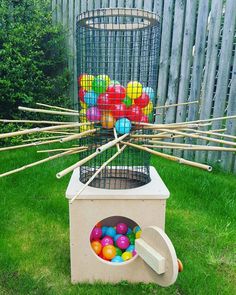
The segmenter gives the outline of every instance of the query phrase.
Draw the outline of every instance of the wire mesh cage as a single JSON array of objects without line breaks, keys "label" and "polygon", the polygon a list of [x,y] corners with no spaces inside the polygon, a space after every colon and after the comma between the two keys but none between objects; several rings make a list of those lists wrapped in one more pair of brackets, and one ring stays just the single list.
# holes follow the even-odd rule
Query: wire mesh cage
[{"label": "wire mesh cage", "polygon": [[[82,140],[82,144],[89,146],[86,157],[95,149],[122,134],[136,132],[143,133],[143,123],[154,122],[154,107],[156,103],[157,82],[159,58],[160,36],[160,23],[158,15],[144,10],[134,9],[115,8],[113,9],[103,9],[88,11],[78,16],[76,33],[78,81],[79,91],[78,95],[80,116],[80,121],[92,123],[81,127],[81,131],[96,129],[96,132]],[[95,187],[111,189],[126,189],[143,185],[150,181],[150,155],[145,152],[128,147],[115,160],[98,175],[90,185]],[[85,183],[105,161],[115,153],[116,146],[100,154],[80,169],[80,180]]]}]

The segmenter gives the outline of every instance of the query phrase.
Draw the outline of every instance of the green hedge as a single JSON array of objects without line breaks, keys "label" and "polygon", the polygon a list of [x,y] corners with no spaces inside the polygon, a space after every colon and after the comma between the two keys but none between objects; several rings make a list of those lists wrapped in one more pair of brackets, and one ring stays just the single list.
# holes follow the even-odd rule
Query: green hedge
[{"label": "green hedge", "polygon": [[[18,118],[23,115],[17,109],[18,105],[31,105],[37,102],[41,102],[58,105],[67,105],[71,103],[68,97],[68,90],[70,79],[70,75],[66,66],[65,32],[58,26],[52,25],[52,18],[49,0],[20,0],[16,1],[2,0],[0,2],[0,118]],[[28,112],[27,117],[33,117]]]}]

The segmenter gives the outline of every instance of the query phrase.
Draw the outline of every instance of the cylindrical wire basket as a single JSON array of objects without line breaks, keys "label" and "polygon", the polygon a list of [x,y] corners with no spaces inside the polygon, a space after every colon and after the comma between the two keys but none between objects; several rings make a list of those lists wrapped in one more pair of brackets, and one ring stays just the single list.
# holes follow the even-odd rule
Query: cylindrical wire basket
[{"label": "cylindrical wire basket", "polygon": [[[88,11],[79,15],[77,21],[77,61],[79,93],[78,93],[80,117],[80,122],[91,121],[91,125],[81,127],[81,131],[97,128],[97,132],[81,140],[81,144],[88,146],[87,156],[98,147],[113,139],[115,135],[114,128],[119,135],[137,130],[142,134],[143,130],[141,123],[154,122],[154,106],[156,105],[160,39],[160,24],[159,17],[155,14],[147,11],[136,9],[115,8]],[[140,186],[150,182],[150,155],[145,152],[128,147],[98,175],[90,185],[98,188],[117,189],[126,189]],[[115,153],[117,146],[106,150],[80,169],[80,180],[85,183],[107,159]]]}]

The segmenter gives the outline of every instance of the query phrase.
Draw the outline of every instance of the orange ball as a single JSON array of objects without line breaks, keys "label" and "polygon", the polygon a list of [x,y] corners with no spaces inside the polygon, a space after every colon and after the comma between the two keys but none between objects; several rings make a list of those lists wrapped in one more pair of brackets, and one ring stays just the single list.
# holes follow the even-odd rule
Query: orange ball
[{"label": "orange ball", "polygon": [[107,112],[103,112],[101,119],[101,124],[103,128],[108,129],[112,129],[114,126],[116,121],[114,117],[113,117],[111,113]]},{"label": "orange ball", "polygon": [[104,247],[103,246],[102,253],[104,257],[105,258],[109,260],[113,259],[116,255],[116,248],[112,245],[108,245]]},{"label": "orange ball", "polygon": [[102,246],[100,242],[98,241],[93,241],[91,244],[92,248],[97,255],[99,255],[100,254],[102,250]]},{"label": "orange ball", "polygon": [[102,227],[101,221],[100,223],[99,221],[96,225],[96,227]]}]

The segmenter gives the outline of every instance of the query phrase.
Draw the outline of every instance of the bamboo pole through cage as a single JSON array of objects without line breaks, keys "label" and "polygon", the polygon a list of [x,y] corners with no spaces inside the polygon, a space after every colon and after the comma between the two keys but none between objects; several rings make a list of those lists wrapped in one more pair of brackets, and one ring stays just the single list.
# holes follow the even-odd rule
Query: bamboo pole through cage
[{"label": "bamboo pole through cage", "polygon": [[118,150],[114,155],[105,162],[102,165],[92,176],[84,185],[79,191],[70,201],[71,205],[75,199],[83,192],[86,188],[95,178],[107,165],[123,152],[126,147],[126,145],[122,145],[124,146]]},{"label": "bamboo pole through cage", "polygon": [[[65,152],[48,157],[38,161],[34,162],[30,164],[25,165],[19,168],[6,172],[2,174],[0,174],[0,178],[3,177],[8,176],[15,173],[22,171],[27,169],[44,163],[55,159],[60,158],[67,155],[70,155],[72,151],[65,151]],[[76,152],[79,153],[82,151],[80,150]],[[72,152],[75,153],[75,151]]]},{"label": "bamboo pole through cage", "polygon": [[101,129],[99,128],[95,128],[93,129],[84,131],[80,133],[72,135],[65,137],[64,137],[59,141],[63,143],[64,142],[72,141],[73,140],[80,139],[80,138],[94,133],[99,130]]},{"label": "bamboo pole through cage", "polygon": [[69,112],[78,113],[80,113],[76,110],[70,109],[57,106],[50,105],[41,103],[36,103],[36,105],[37,105],[49,108],[56,109]]},{"label": "bamboo pole through cage", "polygon": [[45,150],[40,150],[36,152],[39,153],[45,153],[56,152],[63,151],[67,151],[72,150],[70,151],[75,150],[86,150],[89,148],[85,146],[82,146],[80,147],[64,148],[49,149]]},{"label": "bamboo pole through cage", "polygon": [[178,162],[178,163],[187,165],[209,171],[209,172],[212,171],[212,167],[208,165],[203,164],[196,162],[191,161],[183,159],[184,158],[177,157],[163,153],[153,150],[149,148],[145,147],[135,144],[128,142],[124,142],[122,141],[121,143],[125,144],[132,147],[142,150],[157,156],[173,161]]},{"label": "bamboo pole through cage", "polygon": [[232,152],[236,152],[236,148],[217,147],[215,146],[183,146],[177,145],[173,146],[167,145],[153,145],[145,144],[142,146],[150,148],[165,149],[185,150],[206,151],[217,151]]},{"label": "bamboo pole through cage", "polygon": [[22,142],[31,142],[35,141],[48,140],[55,139],[59,139],[65,136],[60,135],[62,136],[57,135],[57,136],[39,137],[41,138],[33,138],[25,140],[22,140]]},{"label": "bamboo pole through cage", "polygon": [[36,113],[40,113],[56,115],[57,115],[74,116],[79,117],[79,113],[69,112],[56,111],[43,109],[38,109],[25,107],[19,106],[18,109],[22,111],[32,112]]},{"label": "bamboo pole through cage", "polygon": [[199,133],[203,134],[212,135],[220,137],[223,137],[231,139],[236,139],[236,136],[228,134],[222,134],[215,132],[210,131],[206,131],[196,130],[186,129],[186,131],[193,131],[195,133]]},{"label": "bamboo pole through cage", "polygon": [[[45,124],[58,125],[73,124],[73,122],[67,121],[68,122],[54,121],[45,121],[29,120],[16,120],[4,119],[0,119],[0,122],[3,123],[22,123],[39,124]],[[76,123],[75,121],[74,123]]]},{"label": "bamboo pole through cage", "polygon": [[158,106],[154,107],[154,109],[161,109],[166,108],[179,106],[186,105],[194,104],[198,104],[200,102],[198,100],[194,101],[181,103],[172,104],[168,105]]}]

